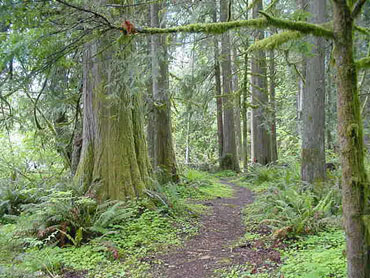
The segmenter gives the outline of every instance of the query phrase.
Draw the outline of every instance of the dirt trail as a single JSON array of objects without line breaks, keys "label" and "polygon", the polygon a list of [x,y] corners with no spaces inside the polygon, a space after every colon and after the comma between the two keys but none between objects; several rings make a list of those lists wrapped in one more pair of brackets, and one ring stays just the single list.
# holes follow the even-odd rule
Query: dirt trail
[{"label": "dirt trail", "polygon": [[280,256],[273,250],[264,247],[262,242],[261,248],[252,245],[239,247],[231,249],[231,245],[245,234],[245,229],[242,222],[242,209],[248,204],[253,203],[253,195],[250,190],[236,185],[225,180],[219,180],[224,184],[231,186],[235,191],[232,198],[220,198],[204,202],[204,204],[210,206],[212,210],[211,214],[202,215],[200,220],[201,226],[198,234],[189,240],[182,246],[176,249],[170,251],[166,254],[155,257],[162,262],[153,266],[152,275],[156,278],[207,278],[214,277],[214,270],[227,266],[242,264],[249,262],[255,265],[260,266],[264,264],[266,260],[273,261],[280,260]]}]

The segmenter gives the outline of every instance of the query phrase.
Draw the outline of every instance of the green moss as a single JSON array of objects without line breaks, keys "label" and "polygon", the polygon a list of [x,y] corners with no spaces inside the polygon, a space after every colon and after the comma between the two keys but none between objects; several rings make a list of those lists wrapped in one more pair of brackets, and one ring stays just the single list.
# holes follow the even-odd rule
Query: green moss
[{"label": "green moss", "polygon": [[235,28],[246,27],[263,28],[267,27],[267,20],[263,18],[256,19],[244,20],[224,22],[210,23],[205,23],[191,24],[183,26],[172,27],[168,28],[151,28],[147,27],[140,30],[139,33],[159,34],[160,33],[173,33],[180,32],[199,33],[219,34]]},{"label": "green moss", "polygon": [[297,31],[287,31],[277,34],[273,35],[267,38],[257,41],[248,48],[248,51],[254,51],[262,49],[273,49],[287,42],[292,40],[296,40],[302,37],[301,33]]},{"label": "green moss", "polygon": [[355,64],[356,62],[356,66],[358,69],[365,68],[370,68],[370,57],[365,57],[361,59],[356,61]]},{"label": "green moss", "polygon": [[333,38],[334,36],[333,31],[330,30],[320,25],[309,23],[302,21],[293,21],[274,17],[262,11],[259,12],[267,19],[268,22],[267,25],[271,25],[276,27],[278,28],[291,30],[298,31],[305,34],[312,34],[316,36],[321,37]]}]

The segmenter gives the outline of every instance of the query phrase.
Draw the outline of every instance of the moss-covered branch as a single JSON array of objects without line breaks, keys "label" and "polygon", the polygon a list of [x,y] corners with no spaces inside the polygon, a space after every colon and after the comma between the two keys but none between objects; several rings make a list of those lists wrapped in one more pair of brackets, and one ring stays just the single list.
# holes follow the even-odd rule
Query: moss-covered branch
[{"label": "moss-covered branch", "polygon": [[147,27],[137,30],[138,33],[158,34],[165,33],[175,33],[179,32],[196,33],[201,33],[220,34],[232,29],[243,27],[264,28],[268,27],[268,23],[266,19],[262,18],[258,18],[260,19],[256,19],[233,21],[226,22],[208,23],[202,23],[192,24],[181,26],[166,28],[153,28]]},{"label": "moss-covered branch", "polygon": [[264,12],[260,12],[265,18],[225,22],[209,23],[199,23],[167,28],[153,28],[147,27],[135,30],[139,33],[156,34],[184,32],[193,33],[201,33],[220,34],[232,29],[244,27],[250,27],[260,29],[266,28],[270,26],[288,30],[301,32],[303,34],[312,34],[321,37],[333,38],[333,32],[321,25],[313,24],[301,21],[294,21],[276,18]]},{"label": "moss-covered branch", "polygon": [[320,25],[309,23],[302,21],[295,21],[277,18],[270,15],[262,11],[260,11],[260,15],[261,14],[266,18],[268,22],[267,25],[276,27],[280,29],[284,29],[301,32],[301,33],[306,34],[311,34],[320,37],[333,38],[334,36],[333,31],[330,30]]},{"label": "moss-covered branch", "polygon": [[368,56],[356,61],[356,67],[359,69],[366,68],[370,68],[370,56]]},{"label": "moss-covered branch", "polygon": [[303,34],[297,31],[285,31],[287,32],[278,33],[264,39],[257,41],[249,47],[247,51],[254,51],[262,49],[273,49],[289,41],[294,40],[301,38]]},{"label": "moss-covered branch", "polygon": [[370,36],[370,28],[363,27],[358,25],[354,25],[354,30],[367,36]]}]

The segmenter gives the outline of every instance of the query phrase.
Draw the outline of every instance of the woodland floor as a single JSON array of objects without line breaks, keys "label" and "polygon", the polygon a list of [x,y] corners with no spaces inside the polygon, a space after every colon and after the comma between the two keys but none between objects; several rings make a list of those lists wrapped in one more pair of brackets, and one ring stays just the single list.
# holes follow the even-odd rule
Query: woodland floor
[{"label": "woodland floor", "polygon": [[159,255],[152,258],[152,262],[158,262],[153,265],[152,272],[153,277],[158,278],[206,278],[215,277],[215,270],[235,265],[239,265],[249,263],[257,269],[263,267],[265,263],[270,262],[280,263],[280,256],[279,252],[261,242],[240,245],[236,244],[241,237],[243,237],[245,230],[242,219],[242,211],[245,206],[253,202],[253,194],[249,189],[237,186],[231,182],[224,180],[220,180],[221,183],[230,186],[235,190],[232,198],[220,198],[203,202],[203,204],[211,208],[210,212],[201,216],[200,223],[201,226],[198,234],[185,242],[183,246],[170,250],[165,254]]}]

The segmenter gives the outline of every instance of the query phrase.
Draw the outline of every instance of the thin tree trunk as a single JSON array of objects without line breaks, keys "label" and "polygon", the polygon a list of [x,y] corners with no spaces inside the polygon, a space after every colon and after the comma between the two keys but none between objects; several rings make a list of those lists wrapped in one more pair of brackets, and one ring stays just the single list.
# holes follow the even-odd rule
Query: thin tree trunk
[{"label": "thin tree trunk", "polygon": [[[305,54],[304,53],[301,57],[302,61],[299,66],[300,74],[298,74],[298,89],[296,99],[297,99],[297,103],[296,107],[297,111],[297,132],[300,137],[302,137],[302,119],[303,105],[303,101],[305,93],[305,86],[307,62],[307,58]],[[297,5],[299,9],[306,11],[307,9],[308,4],[308,0],[297,0]],[[300,18],[300,20],[305,20],[305,18]]]},{"label": "thin tree trunk", "polygon": [[241,159],[242,157],[242,151],[241,118],[241,96],[239,90],[239,83],[237,71],[238,71],[237,63],[237,59],[238,53],[237,54],[237,49],[234,45],[234,47],[232,47],[232,89],[233,93],[235,96],[235,105],[234,103],[235,111],[234,109],[235,117],[235,133],[238,158]]},{"label": "thin tree trunk", "polygon": [[186,142],[185,159],[185,164],[188,165],[190,161],[190,128],[192,113],[188,111],[187,127],[186,132]]},{"label": "thin tree trunk", "polygon": [[[223,152],[221,164],[221,169],[228,169],[240,172],[238,157],[237,156],[237,151],[235,134],[234,111],[234,100],[232,92],[232,82],[231,59],[231,54],[230,37],[229,32],[222,33],[222,61],[221,65],[222,71],[222,83],[224,99],[223,100],[224,117]],[[224,22],[228,20],[229,14],[229,7],[230,9],[229,1],[225,0],[221,0],[221,21]]]},{"label": "thin tree trunk", "polygon": [[[171,111],[171,106],[169,98],[168,62],[168,57],[167,53],[165,35],[152,35],[152,45],[151,49],[152,59],[153,94],[154,108],[154,120],[155,124],[154,135],[154,147],[153,168],[158,171],[161,181],[165,182],[178,180],[177,169],[172,136]],[[160,19],[159,15],[160,11],[160,6],[157,4],[151,4],[151,25],[154,27],[163,27],[163,24],[160,24]]]},{"label": "thin tree trunk", "polygon": [[276,130],[276,109],[275,90],[276,86],[275,79],[275,63],[274,50],[270,50],[269,69],[270,84],[269,88],[270,92],[269,94],[270,98],[271,116],[271,161],[276,162],[278,159],[277,145]]},{"label": "thin tree trunk", "polygon": [[[247,107],[248,99],[248,62],[249,64],[248,58],[248,54],[249,53],[245,52],[244,57],[244,68],[243,89],[243,94],[242,109],[243,135],[243,164],[244,172],[246,172],[248,168],[248,113]],[[247,43],[247,44],[244,49],[248,49],[248,41]]]},{"label": "thin tree trunk", "polygon": [[[258,50],[253,53],[252,63],[252,73],[253,73],[251,81],[252,89],[252,104],[255,106],[252,111],[252,153],[253,161],[260,164],[265,165],[271,162],[271,138],[269,129],[266,118],[268,111],[267,107],[268,105],[268,92],[266,76],[266,58],[264,50]],[[260,0],[254,5],[252,13],[254,18],[259,17],[258,11],[263,9],[262,0]],[[254,38],[256,41],[264,38],[264,32],[259,30],[254,32]]]},{"label": "thin tree trunk", "polygon": [[[147,96],[146,100],[147,114],[147,138],[148,152],[151,163],[151,165],[154,165],[154,144],[155,128],[154,111],[153,88],[153,78],[150,76],[147,81],[146,88],[147,86]],[[147,36],[146,44],[147,43],[148,62],[149,66],[152,62],[151,53],[151,47],[152,41],[151,36]],[[151,24],[151,13],[150,8],[149,6],[148,13],[148,17],[147,22],[148,20],[148,26],[152,25]]]},{"label": "thin tree trunk", "polygon": [[[313,57],[307,59],[306,80],[305,90],[303,96],[302,127],[303,125],[302,136],[301,169],[301,177],[303,181],[314,184],[317,190],[322,186],[322,182],[325,178],[325,47],[325,40],[321,38],[309,36],[309,41],[313,46]],[[313,0],[309,2],[309,10],[312,16],[312,23],[323,23],[326,19],[326,1],[318,0]]]},{"label": "thin tree trunk", "polygon": [[[219,162],[221,167],[221,162],[223,151],[223,116],[222,101],[221,94],[222,96],[221,79],[221,72],[219,60],[219,44],[218,39],[215,35],[214,38],[214,60],[215,82],[216,95],[217,115],[217,126],[218,142],[218,146]],[[215,6],[213,10],[213,21],[217,23],[217,0],[215,0]]]},{"label": "thin tree trunk", "polygon": [[338,131],[341,153],[343,212],[347,243],[346,253],[347,251],[348,278],[370,278],[369,234],[368,232],[370,224],[369,209],[369,184],[364,165],[363,130],[357,84],[357,74],[353,56],[353,29],[354,21],[349,7],[345,0],[337,0],[332,3],[334,3],[334,27],[335,47],[334,54],[337,71],[337,80],[338,98],[337,102],[338,120]]}]

